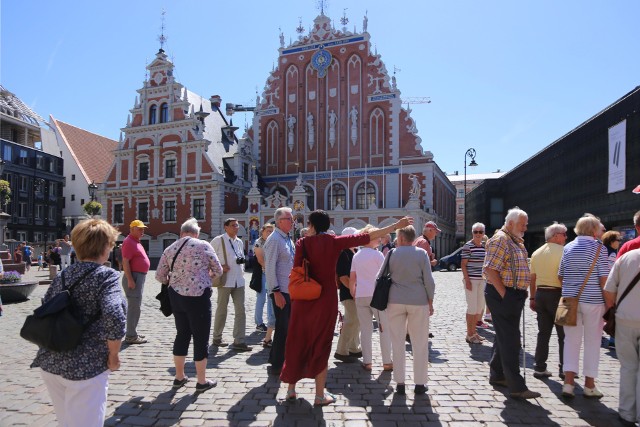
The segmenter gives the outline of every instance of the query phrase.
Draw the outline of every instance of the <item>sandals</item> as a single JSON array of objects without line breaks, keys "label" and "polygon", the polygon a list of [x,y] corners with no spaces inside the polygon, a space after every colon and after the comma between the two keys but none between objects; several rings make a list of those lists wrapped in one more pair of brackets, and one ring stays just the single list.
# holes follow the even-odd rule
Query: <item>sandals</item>
[{"label": "sandals", "polygon": [[295,389],[291,390],[287,390],[286,397],[286,401],[290,403],[293,403],[297,401],[297,395]]},{"label": "sandals", "polygon": [[314,402],[314,406],[317,407],[329,405],[335,403],[336,399],[337,398],[333,395],[327,392],[325,392],[323,396],[315,396]]},{"label": "sandals", "polygon": [[364,370],[370,372],[372,371],[372,364],[370,363],[362,363],[362,365],[361,365]]},{"label": "sandals", "polygon": [[389,363],[387,364],[383,364],[383,371],[389,371],[387,372],[393,371],[393,363]]},{"label": "sandals", "polygon": [[472,336],[467,336],[465,339],[466,342],[470,344],[482,344],[482,341],[479,336],[474,335]]}]

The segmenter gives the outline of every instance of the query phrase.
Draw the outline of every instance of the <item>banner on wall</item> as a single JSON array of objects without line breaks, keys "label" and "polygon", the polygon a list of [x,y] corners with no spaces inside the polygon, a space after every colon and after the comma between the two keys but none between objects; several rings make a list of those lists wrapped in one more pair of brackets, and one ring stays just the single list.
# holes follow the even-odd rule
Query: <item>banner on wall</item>
[{"label": "banner on wall", "polygon": [[626,120],[625,120],[609,128],[608,134],[609,148],[608,189],[608,193],[612,193],[624,190],[626,186],[625,180],[626,174]]}]

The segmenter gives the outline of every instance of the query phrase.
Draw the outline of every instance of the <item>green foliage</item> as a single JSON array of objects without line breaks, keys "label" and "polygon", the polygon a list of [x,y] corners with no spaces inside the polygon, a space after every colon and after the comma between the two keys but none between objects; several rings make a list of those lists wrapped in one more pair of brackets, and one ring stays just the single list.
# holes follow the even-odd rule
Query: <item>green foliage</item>
[{"label": "green foliage", "polygon": [[102,208],[102,206],[99,202],[95,201],[86,202],[83,206],[84,211],[90,216],[98,215],[100,212]]},{"label": "green foliage", "polygon": [[0,180],[0,206],[5,205],[10,202],[11,196],[11,190],[9,182],[5,180]]}]

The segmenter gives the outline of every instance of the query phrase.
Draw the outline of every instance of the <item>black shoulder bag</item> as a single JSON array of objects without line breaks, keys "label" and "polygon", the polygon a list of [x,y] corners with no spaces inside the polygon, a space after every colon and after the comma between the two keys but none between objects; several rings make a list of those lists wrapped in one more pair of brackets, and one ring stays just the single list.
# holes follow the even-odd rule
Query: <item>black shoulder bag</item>
[{"label": "black shoulder bag", "polygon": [[613,337],[615,337],[615,330],[616,326],[615,317],[617,308],[624,299],[634,287],[640,279],[640,271],[627,287],[616,304],[608,309],[603,316],[605,323],[603,327],[604,332]]},{"label": "black shoulder bag", "polygon": [[389,264],[394,249],[390,249],[382,272],[376,280],[376,284],[370,304],[371,307],[380,311],[386,310],[388,303],[389,293],[392,282],[390,273]]},{"label": "black shoulder bag", "polygon": [[[168,291],[169,283],[168,281],[166,284],[161,284],[161,291],[156,295],[156,299],[160,301],[160,311],[167,317],[171,316],[173,312],[172,309]],[[176,253],[173,259],[170,269],[169,276],[169,281],[172,272],[173,272],[174,265],[178,255],[187,242],[191,239],[187,238],[180,247]]]},{"label": "black shoulder bag", "polygon": [[87,322],[83,323],[82,318],[78,314],[71,299],[71,291],[89,275],[97,269],[99,265],[84,273],[77,281],[67,288],[65,284],[64,273],[60,273],[63,290],[34,311],[33,315],[28,315],[20,332],[21,337],[45,349],[57,352],[69,351],[75,349],[79,344],[85,330],[100,317],[100,311]]}]

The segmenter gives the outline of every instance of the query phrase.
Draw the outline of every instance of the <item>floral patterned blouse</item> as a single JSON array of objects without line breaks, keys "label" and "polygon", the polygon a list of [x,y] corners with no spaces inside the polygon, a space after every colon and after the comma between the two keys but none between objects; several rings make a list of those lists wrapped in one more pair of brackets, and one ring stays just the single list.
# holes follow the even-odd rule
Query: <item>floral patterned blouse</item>
[{"label": "floral patterned blouse", "polygon": [[[46,372],[61,376],[66,379],[75,381],[91,379],[107,370],[108,349],[107,340],[121,340],[125,334],[126,314],[126,304],[119,282],[120,275],[113,269],[101,265],[75,286],[71,293],[72,299],[86,323],[99,313],[97,320],[89,325],[84,332],[80,344],[73,350],[65,352],[57,352],[40,348],[33,362],[30,367],[39,367]],[[43,298],[44,303],[62,291],[63,286],[61,278],[63,274],[66,288],[71,286],[83,276],[87,271],[95,268],[97,264],[93,262],[80,262],[70,266],[55,278]]]},{"label": "floral patterned blouse", "polygon": [[[183,296],[201,296],[205,289],[211,287],[213,278],[222,275],[222,267],[216,254],[209,242],[195,238],[183,237],[172,244],[163,253],[156,271],[156,280],[162,283],[168,283],[179,294]],[[177,256],[173,269],[173,273],[169,274],[174,257],[187,238],[188,240]]]}]

